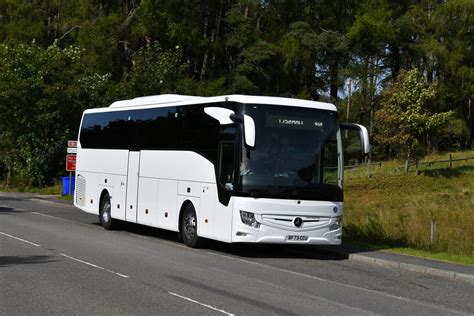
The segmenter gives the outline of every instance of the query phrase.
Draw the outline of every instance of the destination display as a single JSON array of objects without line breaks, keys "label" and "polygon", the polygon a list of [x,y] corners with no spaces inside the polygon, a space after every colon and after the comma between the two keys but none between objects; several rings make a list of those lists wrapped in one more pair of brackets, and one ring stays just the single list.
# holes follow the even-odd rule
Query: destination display
[{"label": "destination display", "polygon": [[307,118],[299,116],[295,116],[277,115],[267,113],[265,117],[265,127],[274,128],[296,129],[307,130],[312,130],[323,131],[325,126],[324,121],[312,118]]}]

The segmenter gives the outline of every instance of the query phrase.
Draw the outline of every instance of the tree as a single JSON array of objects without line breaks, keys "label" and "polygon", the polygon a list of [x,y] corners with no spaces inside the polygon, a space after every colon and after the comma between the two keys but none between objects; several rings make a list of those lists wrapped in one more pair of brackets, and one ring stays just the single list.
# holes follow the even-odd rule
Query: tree
[{"label": "tree", "polygon": [[402,70],[391,86],[384,91],[381,108],[375,114],[375,119],[377,131],[374,135],[375,140],[380,144],[399,147],[402,152],[406,154],[407,159],[418,159],[420,152],[421,146],[426,138],[426,135],[440,128],[447,123],[452,116],[452,112],[430,113],[430,104],[434,99],[436,94],[433,85],[429,85],[420,75],[417,69],[406,71]]},{"label": "tree", "polygon": [[83,64],[83,50],[72,46],[61,50],[56,43],[45,49],[34,43],[12,46],[0,45],[0,124],[3,132],[2,143],[4,151],[2,157],[7,169],[15,173],[23,185],[43,186],[48,184],[64,170],[66,140],[76,138],[82,112],[85,108],[102,106],[108,103],[106,91],[109,75],[101,75],[87,71]]},{"label": "tree", "polygon": [[123,92],[119,97],[121,99],[168,93],[174,93],[191,94],[196,83],[191,79],[187,80],[186,76],[189,66],[187,62],[183,61],[183,55],[182,50],[178,45],[174,49],[164,50],[156,43],[142,48],[133,55],[132,60],[132,68],[127,78],[123,79],[120,85]]},{"label": "tree", "polygon": [[365,121],[368,116],[368,129],[371,136],[374,134],[374,114],[377,108],[379,100],[379,93],[383,86],[383,81],[388,77],[387,68],[384,62],[386,52],[387,42],[392,36],[393,29],[390,24],[392,14],[387,0],[367,0],[362,2],[358,8],[355,21],[349,29],[347,35],[352,53],[351,63],[349,67],[349,74],[359,91],[360,108],[359,121]]},{"label": "tree", "polygon": [[[454,111],[457,117],[465,121],[467,129],[459,139],[461,148],[471,148],[472,138],[474,134],[474,117],[472,113],[472,95],[474,91],[474,73],[473,69],[474,57],[472,48],[473,36],[472,29],[474,14],[474,2],[467,0],[438,1],[432,0],[422,2],[412,6],[406,16],[415,22],[416,30],[413,35],[415,39],[413,57],[417,66],[429,82],[436,82],[438,96],[436,102],[433,102],[432,109],[434,113],[450,110]],[[438,135],[432,135],[434,147],[438,147]]]}]

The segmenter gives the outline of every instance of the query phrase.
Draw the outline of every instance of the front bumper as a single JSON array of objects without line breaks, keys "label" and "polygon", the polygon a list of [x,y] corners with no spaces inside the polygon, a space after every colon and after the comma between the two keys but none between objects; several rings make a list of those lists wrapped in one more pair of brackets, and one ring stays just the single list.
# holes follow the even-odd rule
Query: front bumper
[{"label": "front bumper", "polygon": [[290,244],[309,244],[332,245],[341,245],[342,229],[341,227],[332,230],[331,227],[335,222],[335,218],[327,218],[327,224],[323,226],[309,229],[286,229],[275,227],[262,223],[259,228],[253,228],[240,223],[233,226],[232,238],[232,242],[265,243]]}]

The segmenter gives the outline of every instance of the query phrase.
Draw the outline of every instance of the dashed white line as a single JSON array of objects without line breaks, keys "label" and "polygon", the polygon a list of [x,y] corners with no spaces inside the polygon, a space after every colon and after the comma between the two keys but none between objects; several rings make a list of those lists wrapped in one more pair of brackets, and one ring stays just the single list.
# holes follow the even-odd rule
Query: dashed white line
[{"label": "dashed white line", "polygon": [[145,236],[140,235],[135,233],[128,233],[131,235],[142,239],[153,240],[151,241],[160,243],[174,246],[188,249],[195,250],[184,245],[174,242],[170,242],[166,241],[156,238],[152,238]]},{"label": "dashed white line", "polygon": [[29,200],[34,202],[38,202],[47,204],[51,204],[61,206],[70,207],[74,207],[73,205],[57,202],[52,201],[43,199],[34,198],[30,198]]},{"label": "dashed white line", "polygon": [[72,257],[68,255],[61,253],[61,257],[62,256],[80,263],[82,263],[95,268],[114,274],[123,278],[129,278],[129,276],[113,271],[105,268],[80,259]]},{"label": "dashed white line", "polygon": [[3,232],[0,232],[0,234],[22,242],[32,245],[36,247],[40,247],[40,245],[24,239],[10,235],[11,234],[7,234]]},{"label": "dashed white line", "polygon": [[13,210],[15,210],[15,208],[10,206],[4,205],[0,205],[0,208],[5,208]]},{"label": "dashed white line", "polygon": [[180,298],[191,302],[208,308],[215,311],[222,313],[226,315],[233,316],[234,314],[228,312],[221,309],[219,309],[210,305],[202,303],[193,299],[171,292],[168,292],[169,294]]},{"label": "dashed white line", "polygon": [[14,207],[5,205],[0,205],[0,208],[5,208],[10,209],[14,211],[26,211],[23,209]]},{"label": "dashed white line", "polygon": [[73,221],[59,217],[45,214],[43,213],[33,211],[29,213],[42,216],[56,219],[68,222],[75,223],[79,223],[74,221]]},{"label": "dashed white line", "polygon": [[55,216],[49,215],[42,213],[33,211],[28,213],[38,215],[45,217],[52,218],[54,219],[63,221],[68,222],[73,224],[85,226],[90,228],[104,230],[99,227],[96,227],[96,226],[71,220]]}]

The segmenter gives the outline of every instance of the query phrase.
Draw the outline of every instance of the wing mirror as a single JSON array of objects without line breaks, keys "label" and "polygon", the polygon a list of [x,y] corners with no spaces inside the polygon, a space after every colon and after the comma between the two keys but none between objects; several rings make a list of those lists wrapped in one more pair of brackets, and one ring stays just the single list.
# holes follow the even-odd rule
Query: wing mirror
[{"label": "wing mirror", "polygon": [[220,125],[225,125],[234,123],[238,123],[243,124],[245,144],[250,147],[255,147],[255,139],[256,135],[255,130],[255,123],[252,117],[245,115],[236,115],[234,111],[225,108],[215,107],[204,107],[204,112],[208,115],[219,121]]},{"label": "wing mirror", "polygon": [[368,131],[367,131],[366,127],[359,124],[351,123],[341,123],[341,129],[354,130],[359,131],[359,135],[361,143],[362,151],[362,155],[364,156],[369,154],[370,152],[370,147]]}]

